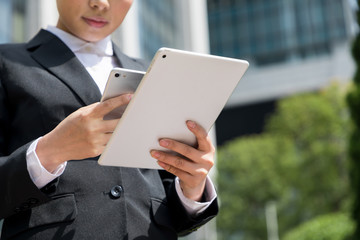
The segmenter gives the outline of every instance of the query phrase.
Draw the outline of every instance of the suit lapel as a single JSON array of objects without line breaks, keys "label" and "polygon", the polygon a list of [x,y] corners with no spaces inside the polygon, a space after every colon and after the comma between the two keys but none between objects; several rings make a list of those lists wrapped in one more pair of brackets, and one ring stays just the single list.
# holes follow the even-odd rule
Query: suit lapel
[{"label": "suit lapel", "polygon": [[88,105],[100,100],[101,94],[96,84],[90,75],[74,54],[62,41],[52,34],[42,29],[27,45],[28,48],[33,58],[41,65],[64,83],[83,101],[84,105]]},{"label": "suit lapel", "polygon": [[146,62],[141,60],[135,59],[129,57],[123,53],[121,51],[114,43],[113,46],[114,52],[120,63],[120,67],[128,69],[138,70],[145,71],[147,67],[147,63]]}]

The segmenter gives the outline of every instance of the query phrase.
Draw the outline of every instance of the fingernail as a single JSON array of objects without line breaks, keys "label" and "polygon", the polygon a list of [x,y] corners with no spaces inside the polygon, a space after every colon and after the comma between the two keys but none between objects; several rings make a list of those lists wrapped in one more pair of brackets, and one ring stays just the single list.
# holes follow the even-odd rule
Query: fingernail
[{"label": "fingernail", "polygon": [[187,124],[190,128],[194,129],[196,126],[195,122],[189,120],[188,122],[187,120]]},{"label": "fingernail", "polygon": [[151,151],[151,155],[155,158],[159,158],[160,157],[160,153],[157,151]]},{"label": "fingernail", "polygon": [[163,139],[161,140],[160,141],[160,145],[164,147],[168,147],[169,145],[169,141]]},{"label": "fingernail", "polygon": [[132,94],[128,94],[127,96],[128,100],[131,100],[133,95]]}]

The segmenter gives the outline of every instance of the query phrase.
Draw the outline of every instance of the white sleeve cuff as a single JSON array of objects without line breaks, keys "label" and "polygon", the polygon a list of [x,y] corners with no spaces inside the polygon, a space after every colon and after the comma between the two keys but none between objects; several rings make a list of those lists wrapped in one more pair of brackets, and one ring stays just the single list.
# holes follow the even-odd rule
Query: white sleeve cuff
[{"label": "white sleeve cuff", "polygon": [[207,202],[199,202],[189,199],[185,197],[180,186],[179,178],[177,177],[175,180],[175,187],[178,195],[181,201],[187,212],[191,215],[197,215],[205,211],[216,198],[217,196],[216,191],[214,185],[211,180],[210,177],[207,177],[205,188],[205,201]]},{"label": "white sleeve cuff", "polygon": [[27,168],[29,173],[30,177],[34,183],[39,189],[43,187],[58,177],[64,172],[67,162],[63,163],[64,164],[59,165],[57,169],[50,173],[43,167],[35,151],[39,140],[41,138],[39,138],[33,142],[28,149],[26,155]]}]

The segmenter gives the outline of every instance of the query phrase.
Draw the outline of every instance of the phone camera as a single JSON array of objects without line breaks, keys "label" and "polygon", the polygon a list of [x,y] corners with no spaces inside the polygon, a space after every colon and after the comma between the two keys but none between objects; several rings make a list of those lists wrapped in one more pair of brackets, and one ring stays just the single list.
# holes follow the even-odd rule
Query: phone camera
[{"label": "phone camera", "polygon": [[163,55],[162,58],[166,58],[166,55]]},{"label": "phone camera", "polygon": [[114,73],[116,74],[113,76],[118,77],[121,75],[119,73]]}]

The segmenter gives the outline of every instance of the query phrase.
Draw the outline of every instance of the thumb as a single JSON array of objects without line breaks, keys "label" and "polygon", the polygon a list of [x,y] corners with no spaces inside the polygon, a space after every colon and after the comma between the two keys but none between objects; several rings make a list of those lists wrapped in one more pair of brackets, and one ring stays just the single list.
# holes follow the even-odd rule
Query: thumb
[{"label": "thumb", "polygon": [[130,101],[133,95],[134,94],[124,94],[117,97],[111,98],[102,102],[99,103],[96,107],[95,111],[97,115],[102,116],[103,116],[109,113],[113,110],[117,108],[128,104]]}]

